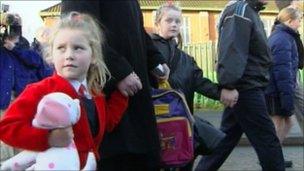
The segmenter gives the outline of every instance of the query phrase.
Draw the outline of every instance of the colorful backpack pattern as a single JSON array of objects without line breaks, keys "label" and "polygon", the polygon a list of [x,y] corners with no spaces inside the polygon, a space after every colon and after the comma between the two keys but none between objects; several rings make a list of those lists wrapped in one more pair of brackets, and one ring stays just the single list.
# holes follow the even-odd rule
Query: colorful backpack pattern
[{"label": "colorful backpack pattern", "polygon": [[193,140],[193,121],[194,121],[183,94],[175,90],[171,90],[153,89],[152,93],[152,97],[157,121],[157,126],[159,134],[161,147],[161,166],[165,168],[174,167],[180,167],[185,165],[189,163],[193,158],[194,153]]}]

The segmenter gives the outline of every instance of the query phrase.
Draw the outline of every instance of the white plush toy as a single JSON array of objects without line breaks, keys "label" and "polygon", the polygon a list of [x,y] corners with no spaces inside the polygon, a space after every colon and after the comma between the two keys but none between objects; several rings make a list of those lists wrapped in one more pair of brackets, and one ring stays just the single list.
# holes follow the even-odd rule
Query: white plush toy
[{"label": "white plush toy", "polygon": [[[63,148],[57,148],[53,147],[43,152],[24,151],[2,163],[0,169],[1,171],[4,170],[80,170],[80,165],[79,156],[74,141],[68,146]],[[39,128],[48,129],[63,128],[75,124],[79,120],[80,116],[80,107],[78,99],[73,99],[66,94],[58,92],[54,92],[56,93],[51,93],[43,97],[39,103],[37,108],[37,112],[33,121],[32,120],[32,125]],[[94,154],[90,152],[87,159],[87,162],[83,170],[96,170],[96,160]]]}]

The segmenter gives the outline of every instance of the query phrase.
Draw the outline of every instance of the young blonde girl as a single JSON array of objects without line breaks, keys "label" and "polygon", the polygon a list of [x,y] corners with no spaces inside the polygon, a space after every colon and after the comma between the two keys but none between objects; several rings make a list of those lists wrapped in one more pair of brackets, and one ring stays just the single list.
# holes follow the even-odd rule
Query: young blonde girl
[{"label": "young blonde girl", "polygon": [[[151,36],[154,44],[164,56],[166,62],[170,68],[170,75],[168,80],[172,88],[182,91],[185,96],[186,100],[191,112],[193,112],[193,101],[195,92],[199,93],[207,97],[217,100],[221,99],[224,104],[231,107],[236,104],[238,94],[239,93],[235,90],[222,89],[218,84],[214,83],[203,75],[203,71],[199,67],[192,56],[178,48],[177,43],[178,36],[182,25],[182,11],[178,7],[171,3],[166,3],[157,9],[155,20],[155,26],[157,33]],[[180,170],[192,170],[193,159],[189,164],[184,167],[180,168]]]},{"label": "young blonde girl", "polygon": [[[297,83],[297,74],[299,61],[299,57],[303,55],[303,50],[301,54],[300,52],[297,43],[300,38],[300,34],[298,33],[298,29],[301,25],[302,14],[298,10],[290,7],[281,10],[277,17],[278,24],[274,25],[273,31],[270,36],[268,42],[273,58],[273,65],[271,71],[270,83],[266,90],[266,95],[268,111],[271,116],[275,126],[277,135],[279,139],[281,144],[286,137],[290,130],[292,126],[292,119],[291,117],[294,113],[294,105],[295,91],[298,86]],[[285,167],[292,167],[292,162],[285,160]]]},{"label": "young blonde girl", "polygon": [[[56,71],[54,75],[34,84],[29,85],[24,91],[10,106],[4,115],[0,122],[0,140],[12,146],[17,148],[35,151],[43,151],[51,147],[63,147],[69,144],[73,137],[80,157],[80,168],[84,167],[88,153],[92,150],[98,160],[98,149],[105,131],[111,131],[118,122],[127,106],[128,99],[117,91],[113,92],[108,100],[105,100],[102,90],[106,81],[106,77],[110,75],[103,59],[102,50],[100,46],[103,42],[104,38],[102,32],[97,24],[90,15],[72,12],[60,21],[54,29],[50,38],[48,49],[49,59],[54,65]],[[78,122],[72,127],[57,129],[50,131],[33,127],[31,122],[35,115],[38,103],[43,96],[53,92],[62,92],[68,95],[74,99],[77,98],[81,99],[81,116]],[[78,93],[80,88],[82,93]]]}]

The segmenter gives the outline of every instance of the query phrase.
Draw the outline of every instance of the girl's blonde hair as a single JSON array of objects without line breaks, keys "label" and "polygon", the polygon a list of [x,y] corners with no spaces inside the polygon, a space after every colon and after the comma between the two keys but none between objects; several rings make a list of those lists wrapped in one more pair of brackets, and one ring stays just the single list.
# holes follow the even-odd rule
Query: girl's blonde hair
[{"label": "girl's blonde hair", "polygon": [[277,17],[277,20],[281,23],[283,23],[287,21],[291,21],[294,20],[299,19],[303,16],[302,15],[300,11],[296,9],[291,7],[286,7],[288,8],[283,8],[279,13]]},{"label": "girl's blonde hair", "polygon": [[92,50],[92,61],[88,71],[86,79],[87,79],[89,89],[91,94],[100,94],[105,84],[108,77],[110,77],[110,73],[104,61],[103,51],[102,49],[105,39],[103,32],[100,26],[96,20],[91,16],[87,14],[75,12],[71,12],[63,17],[56,25],[53,29],[48,42],[49,46],[47,46],[45,55],[49,55],[47,57],[48,61],[50,61],[52,57],[52,52],[54,40],[60,30],[65,29],[80,30],[84,33],[86,38],[87,38],[89,43]]},{"label": "girl's blonde hair", "polygon": [[[179,12],[182,13],[182,11],[179,7],[175,5],[171,2],[167,2],[165,3],[157,9],[155,18],[154,23],[155,26],[157,26],[161,20],[165,12],[166,11],[170,10],[174,10]],[[175,38],[177,38],[177,42],[179,47],[182,47],[182,37],[180,33],[179,33],[177,37]]]},{"label": "girl's blonde hair", "polygon": [[180,8],[175,5],[171,2],[168,2],[164,4],[157,9],[155,18],[154,23],[156,25],[160,22],[164,14],[164,12],[169,10],[169,9],[177,11],[181,13],[182,12]]}]

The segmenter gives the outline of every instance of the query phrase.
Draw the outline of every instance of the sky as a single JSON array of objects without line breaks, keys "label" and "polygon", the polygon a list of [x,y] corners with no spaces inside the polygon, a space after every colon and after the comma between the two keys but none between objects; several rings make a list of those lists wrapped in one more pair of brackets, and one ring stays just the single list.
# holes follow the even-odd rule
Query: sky
[{"label": "sky", "polygon": [[30,0],[32,1],[26,0],[0,0],[0,5],[1,7],[3,3],[9,5],[9,12],[17,13],[21,16],[22,20],[23,28],[22,27],[23,36],[30,42],[32,42],[35,34],[35,32],[39,27],[43,26],[43,22],[40,16],[39,17],[39,12],[42,10],[52,6],[60,2],[61,1],[55,0],[45,0],[41,1],[37,0]]}]

